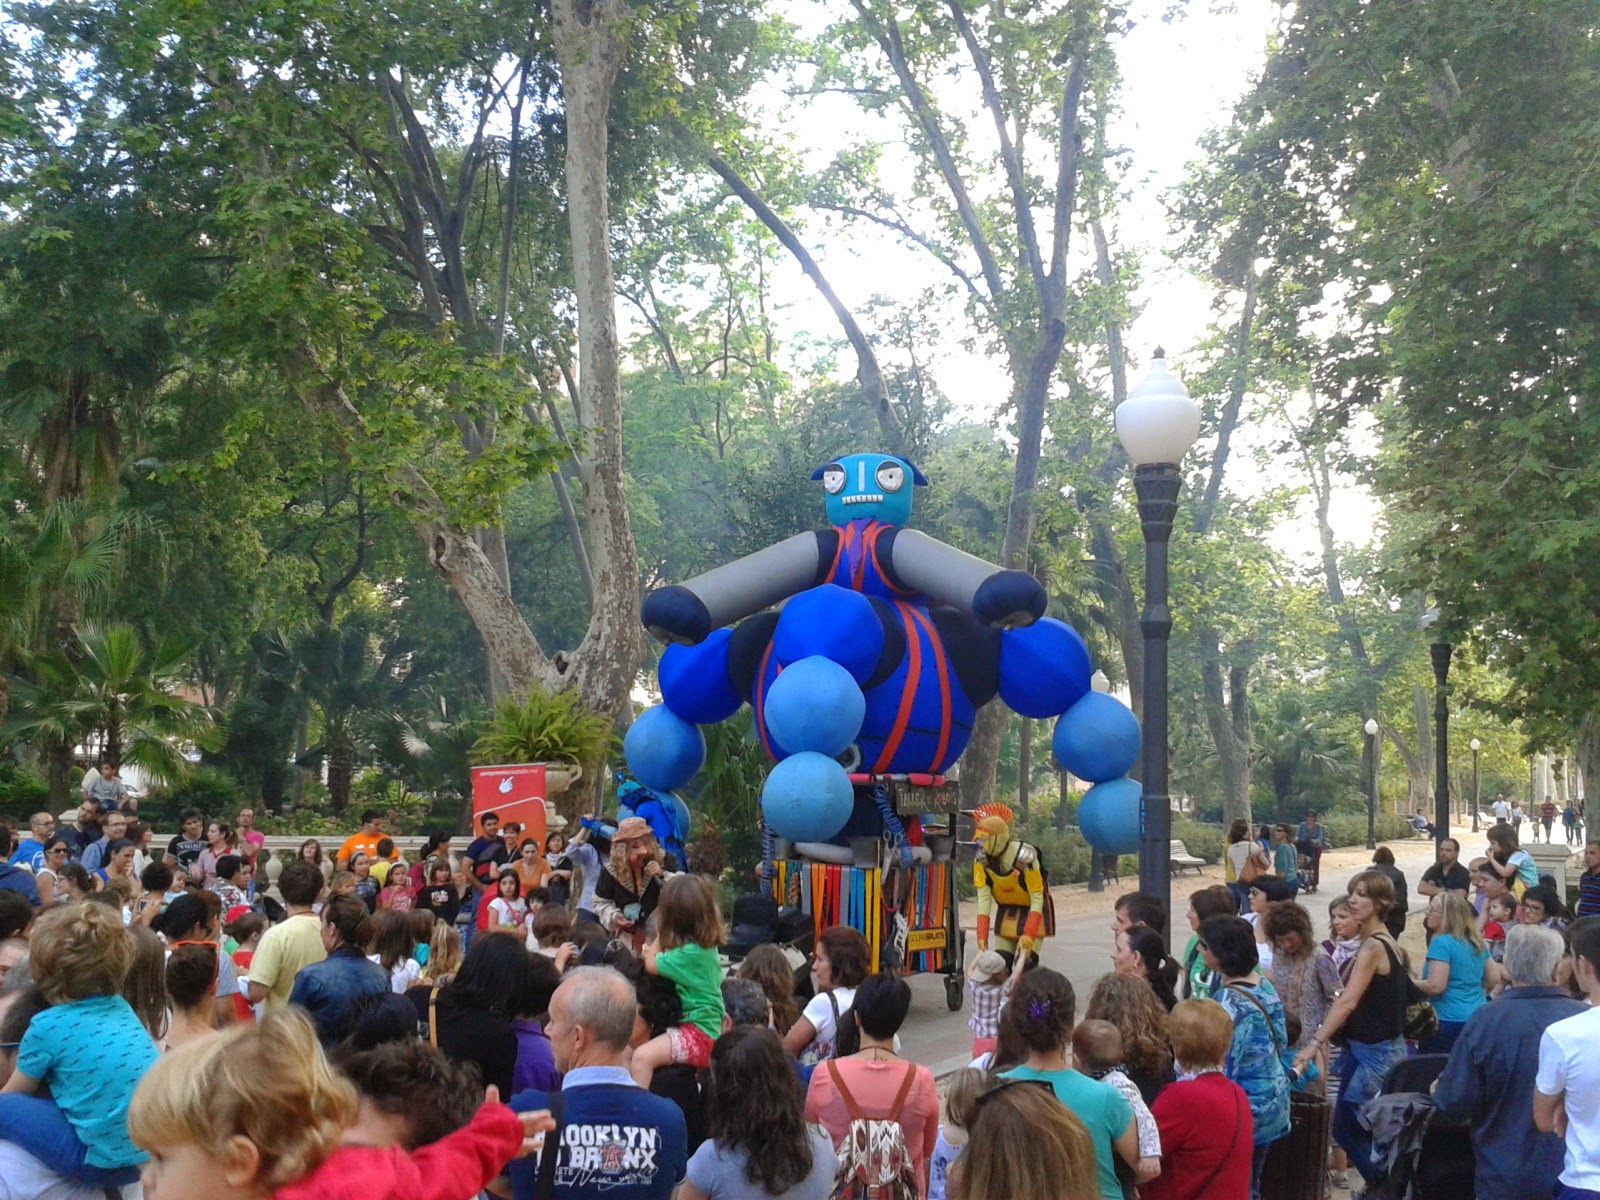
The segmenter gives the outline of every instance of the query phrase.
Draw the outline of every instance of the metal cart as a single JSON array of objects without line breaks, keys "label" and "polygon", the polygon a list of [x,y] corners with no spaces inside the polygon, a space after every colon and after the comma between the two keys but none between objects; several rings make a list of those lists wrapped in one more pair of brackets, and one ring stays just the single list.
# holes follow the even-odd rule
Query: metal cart
[{"label": "metal cart", "polygon": [[[794,904],[811,916],[817,933],[837,923],[858,929],[869,942],[872,971],[895,965],[905,974],[943,973],[948,1009],[958,1012],[964,1003],[965,933],[960,927],[955,842],[960,790],[955,781],[936,775],[851,775],[858,801],[886,808],[884,837],[852,838],[853,863],[828,863],[783,856],[775,859],[774,894],[780,904]],[[933,853],[933,861],[903,866],[898,848],[902,836],[912,844],[925,844]]]}]

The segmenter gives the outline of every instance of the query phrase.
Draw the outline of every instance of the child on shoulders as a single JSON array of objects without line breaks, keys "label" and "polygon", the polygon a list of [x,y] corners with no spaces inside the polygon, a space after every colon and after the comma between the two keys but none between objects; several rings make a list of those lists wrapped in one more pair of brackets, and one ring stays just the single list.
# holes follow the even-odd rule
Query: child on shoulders
[{"label": "child on shoulders", "polygon": [[723,927],[712,884],[702,876],[679,875],[669,878],[663,888],[655,914],[659,930],[643,951],[645,971],[669,979],[677,988],[684,1012],[684,1022],[635,1049],[631,1068],[634,1080],[647,1089],[657,1068],[671,1064],[685,1064],[700,1069],[708,1068],[711,1046],[721,1032],[724,1009],[720,987],[722,973],[719,948],[723,937]]},{"label": "child on shoulders", "polygon": [[1091,1019],[1081,1022],[1072,1033],[1072,1049],[1074,1064],[1080,1072],[1115,1087],[1128,1101],[1133,1110],[1139,1145],[1139,1157],[1131,1180],[1125,1177],[1119,1161],[1119,1177],[1127,1200],[1133,1200],[1137,1186],[1149,1183],[1161,1173],[1161,1141],[1156,1121],[1137,1088],[1122,1067],[1123,1049],[1121,1031],[1109,1021]]}]

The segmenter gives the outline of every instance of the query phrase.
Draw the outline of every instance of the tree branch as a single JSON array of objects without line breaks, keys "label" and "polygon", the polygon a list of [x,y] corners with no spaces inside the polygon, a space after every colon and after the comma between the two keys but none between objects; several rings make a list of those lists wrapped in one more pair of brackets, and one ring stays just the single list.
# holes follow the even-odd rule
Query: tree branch
[{"label": "tree branch", "polygon": [[992,297],[998,299],[1005,287],[994,253],[966,187],[947,140],[939,124],[934,107],[912,71],[906,55],[899,26],[891,12],[886,26],[871,12],[864,0],[852,0],[865,25],[889,60],[899,80],[912,115],[922,129],[956,205],[958,215],[978,258],[982,275]]},{"label": "tree branch", "polygon": [[790,252],[827,302],[856,353],[858,364],[857,380],[866,399],[873,409],[882,432],[898,450],[902,435],[901,422],[891,403],[883,376],[871,343],[852,314],[839,298],[814,258],[787,224],[726,161],[714,152],[708,152],[707,160],[712,169]]},{"label": "tree branch", "polygon": [[979,288],[971,277],[954,259],[900,219],[887,217],[854,206],[831,203],[813,203],[811,207],[857,217],[893,230],[925,250],[953,273],[968,290],[970,294],[992,312],[994,302],[983,290]]},{"label": "tree branch", "polygon": [[1040,251],[1022,160],[1013,141],[1003,104],[994,80],[987,52],[982,48],[966,16],[961,0],[949,0],[948,9],[967,47],[980,81],[985,103],[990,112],[997,134],[1001,159],[1009,182],[1023,255],[1033,280],[1041,308],[1048,308],[1046,273]]}]

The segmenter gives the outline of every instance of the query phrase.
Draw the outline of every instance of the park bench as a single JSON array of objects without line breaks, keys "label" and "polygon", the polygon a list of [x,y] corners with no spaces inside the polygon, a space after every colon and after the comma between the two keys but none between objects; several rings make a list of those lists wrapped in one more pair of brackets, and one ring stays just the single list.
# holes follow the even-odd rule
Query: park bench
[{"label": "park bench", "polygon": [[1170,851],[1169,856],[1172,872],[1175,874],[1186,868],[1191,868],[1199,872],[1207,865],[1207,860],[1190,854],[1183,840],[1174,838],[1170,843]]}]

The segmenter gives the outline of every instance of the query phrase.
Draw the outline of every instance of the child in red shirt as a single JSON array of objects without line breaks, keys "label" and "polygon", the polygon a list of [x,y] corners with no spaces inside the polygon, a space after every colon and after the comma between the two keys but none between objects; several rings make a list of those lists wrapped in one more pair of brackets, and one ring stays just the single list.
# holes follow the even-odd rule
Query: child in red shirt
[{"label": "child in red shirt", "polygon": [[132,1141],[152,1155],[141,1176],[147,1200],[456,1200],[479,1191],[500,1174],[508,1161],[536,1151],[554,1124],[547,1112],[516,1114],[499,1102],[495,1088],[487,1089],[485,1102],[467,1126],[411,1153],[398,1147],[340,1145],[345,1129],[355,1120],[358,1104],[355,1089],[331,1068],[306,1017],[292,1009],[269,1013],[259,1025],[242,1025],[184,1046],[163,1057],[143,1078],[130,1104],[128,1122]]}]

